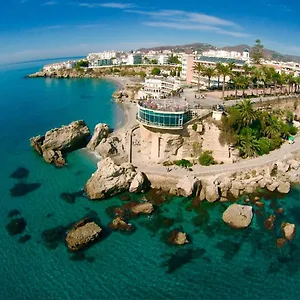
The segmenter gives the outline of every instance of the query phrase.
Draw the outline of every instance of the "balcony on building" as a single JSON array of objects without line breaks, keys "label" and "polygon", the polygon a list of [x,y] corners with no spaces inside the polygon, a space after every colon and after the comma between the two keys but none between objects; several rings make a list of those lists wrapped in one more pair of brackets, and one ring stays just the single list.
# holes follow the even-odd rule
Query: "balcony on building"
[{"label": "balcony on building", "polygon": [[155,99],[141,100],[138,104],[137,121],[144,126],[149,127],[161,129],[174,130],[179,130],[183,129],[184,124],[189,121],[192,117],[189,107],[188,103],[182,98],[168,98],[166,99]]}]

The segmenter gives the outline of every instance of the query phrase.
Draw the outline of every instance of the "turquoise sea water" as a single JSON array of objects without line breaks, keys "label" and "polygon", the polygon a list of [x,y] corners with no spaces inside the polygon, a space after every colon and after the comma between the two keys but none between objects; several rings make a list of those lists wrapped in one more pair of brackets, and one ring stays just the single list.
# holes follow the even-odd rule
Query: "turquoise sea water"
[{"label": "turquoise sea water", "polygon": [[[126,234],[107,231],[105,238],[82,254],[75,256],[68,252],[63,240],[65,228],[87,215],[97,216],[105,229],[111,220],[106,208],[122,204],[119,197],[100,202],[90,201],[82,197],[77,197],[74,205],[64,201],[59,195],[64,192],[73,193],[81,190],[86,181],[95,169],[95,165],[79,151],[68,156],[67,168],[57,169],[47,164],[31,150],[28,139],[49,129],[69,122],[75,119],[85,119],[91,129],[97,122],[106,122],[114,127],[120,118],[120,109],[110,99],[115,87],[112,83],[100,80],[90,80],[24,79],[23,76],[36,70],[46,61],[9,66],[0,68],[1,145],[0,226],[0,299],[288,299],[300,299],[300,235],[280,250],[276,246],[276,237],[280,236],[278,226],[283,221],[290,221],[300,226],[300,189],[295,187],[287,197],[278,199],[275,195],[265,201],[265,209],[257,210],[251,227],[241,231],[232,230],[222,223],[221,217],[228,204],[204,204],[194,209],[190,199],[174,198],[163,204],[151,218],[143,217],[132,220],[137,229],[133,234]],[[21,217],[26,219],[27,225],[23,234],[10,236],[5,227],[11,220],[7,213],[18,208]],[[179,228],[187,233],[191,243],[182,247],[170,246],[164,242],[166,234],[171,228]],[[284,207],[284,216],[278,216],[277,229],[270,232],[264,229],[263,221],[279,207]],[[20,182],[33,189],[23,196],[16,196],[11,190],[16,184],[20,192]],[[28,169],[28,176],[21,179],[11,178],[11,173],[20,167]],[[27,234],[32,238],[24,243],[19,243],[19,238]],[[51,235],[46,230],[54,228],[57,235]]]}]

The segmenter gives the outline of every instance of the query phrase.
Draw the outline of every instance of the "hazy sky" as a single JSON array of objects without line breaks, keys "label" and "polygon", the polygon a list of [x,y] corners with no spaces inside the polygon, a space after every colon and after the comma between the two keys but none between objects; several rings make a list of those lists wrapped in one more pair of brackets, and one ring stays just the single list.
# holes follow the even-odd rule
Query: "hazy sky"
[{"label": "hazy sky", "polygon": [[242,1],[238,0],[224,1],[174,1],[166,0],[162,1],[154,0],[150,1],[122,2],[55,0],[51,1],[39,0],[6,0],[1,3],[0,32],[0,63],[66,56],[74,56],[85,55],[90,52],[114,49],[125,50],[162,45],[171,45],[198,42],[206,42],[218,46],[242,44],[248,44],[252,45],[257,38],[261,39],[265,47],[273,49],[283,53],[296,54],[300,55],[300,25],[299,16],[300,2],[295,0],[282,1],[276,0],[262,0]]}]

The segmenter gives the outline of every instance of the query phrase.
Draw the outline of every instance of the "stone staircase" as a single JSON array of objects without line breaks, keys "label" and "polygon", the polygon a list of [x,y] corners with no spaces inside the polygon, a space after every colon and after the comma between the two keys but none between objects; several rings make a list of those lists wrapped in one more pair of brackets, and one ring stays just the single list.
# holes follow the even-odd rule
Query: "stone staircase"
[{"label": "stone staircase", "polygon": [[204,122],[204,130],[203,139],[202,150],[205,151],[207,150],[212,151],[212,154],[214,158],[218,163],[222,162],[227,163],[232,163],[232,158],[233,157],[229,158],[229,154],[228,145],[226,145],[222,146],[219,141],[219,135],[220,131],[216,125],[212,123]]}]

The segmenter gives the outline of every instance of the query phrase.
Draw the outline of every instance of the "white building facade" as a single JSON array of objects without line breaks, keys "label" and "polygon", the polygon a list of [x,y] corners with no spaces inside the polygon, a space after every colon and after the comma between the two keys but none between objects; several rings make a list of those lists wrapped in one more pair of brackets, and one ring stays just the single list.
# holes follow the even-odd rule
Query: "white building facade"
[{"label": "white building facade", "polygon": [[174,92],[177,92],[181,87],[181,83],[179,79],[174,77],[168,77],[166,78],[162,76],[158,77],[150,78],[145,78],[144,86],[138,93],[138,98],[141,99],[158,99],[166,97],[170,95]]}]

